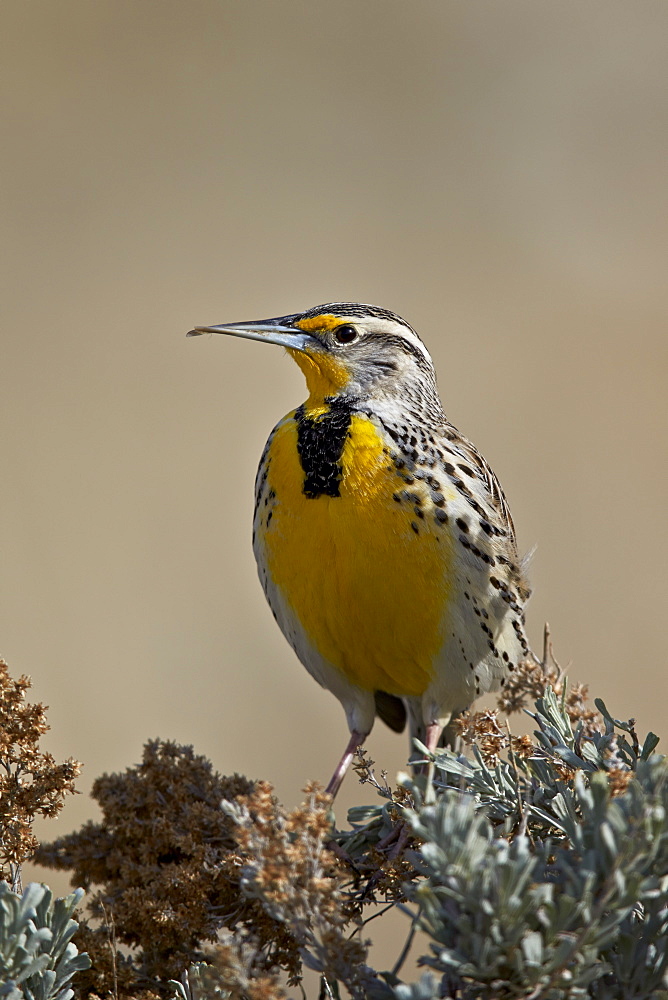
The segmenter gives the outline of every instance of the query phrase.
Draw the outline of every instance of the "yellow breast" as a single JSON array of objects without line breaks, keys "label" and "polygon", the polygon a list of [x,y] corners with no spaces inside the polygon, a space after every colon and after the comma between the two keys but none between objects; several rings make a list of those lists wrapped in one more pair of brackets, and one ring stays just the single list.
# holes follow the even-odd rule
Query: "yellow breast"
[{"label": "yellow breast", "polygon": [[300,463],[296,421],[289,418],[277,429],[268,454],[267,492],[273,491],[271,519],[257,527],[261,534],[258,557],[265,562],[271,585],[279,589],[318,652],[354,683],[369,691],[382,690],[405,697],[423,694],[433,676],[435,658],[443,643],[444,617],[451,591],[453,551],[449,532],[429,514],[428,491],[423,490],[419,499],[424,518],[415,512],[415,500],[405,494],[422,490],[420,484],[405,486],[376,427],[366,416],[352,415],[340,460],[341,476],[338,496],[307,497],[303,492],[304,472]]}]

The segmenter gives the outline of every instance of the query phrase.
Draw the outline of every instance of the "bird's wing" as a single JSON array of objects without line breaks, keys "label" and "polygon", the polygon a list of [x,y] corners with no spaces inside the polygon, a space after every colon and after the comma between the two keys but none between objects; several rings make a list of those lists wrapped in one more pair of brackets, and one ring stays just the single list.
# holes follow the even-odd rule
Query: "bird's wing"
[{"label": "bird's wing", "polygon": [[515,528],[507,500],[498,478],[489,464],[473,443],[457,430],[453,425],[448,423],[445,432],[450,448],[454,448],[463,458],[473,466],[484,489],[484,495],[496,524],[507,532],[512,543],[516,544]]},{"label": "bird's wing", "polygon": [[[523,602],[529,598],[530,590],[524,572],[524,565],[518,554],[514,523],[505,494],[496,475],[487,461],[471,441],[464,436],[456,427],[446,420],[443,426],[441,440],[446,454],[454,455],[454,470],[447,469],[451,479],[464,495],[469,494],[469,502],[475,507],[480,506],[491,528],[493,548],[506,568],[508,579]],[[469,491],[466,481],[467,475],[460,475],[464,469],[474,474],[477,488]]]}]

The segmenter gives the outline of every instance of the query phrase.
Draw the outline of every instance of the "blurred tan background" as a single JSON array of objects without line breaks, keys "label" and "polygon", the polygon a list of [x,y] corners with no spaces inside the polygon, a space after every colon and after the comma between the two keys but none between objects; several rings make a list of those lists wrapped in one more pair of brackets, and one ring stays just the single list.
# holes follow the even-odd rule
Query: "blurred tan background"
[{"label": "blurred tan background", "polygon": [[[481,448],[505,484],[525,551],[535,545],[529,625],[536,646],[548,618],[560,660],[618,713],[630,713],[665,737],[666,487],[666,174],[668,143],[668,9],[665,0],[483,3],[446,0],[179,0],[4,0],[0,8],[2,124],[2,438],[0,650],[14,672],[33,675],[33,697],[50,705],[48,749],[84,761],[83,792],[98,774],[136,763],[149,736],[191,742],[221,770],[268,778],[291,806],[308,778],[327,779],[346,737],[339,703],[310,681],[274,625],[256,579],[250,541],[253,477],[265,437],[275,421],[305,396],[301,375],[279,349],[220,339],[185,340],[191,325],[278,315],[336,299],[364,300],[397,310],[421,332],[435,358],[446,412]],[[393,775],[406,761],[406,742],[378,726],[369,741],[370,755]],[[50,839],[97,813],[83,794],[41,832]],[[337,810],[370,797],[349,777]]]}]

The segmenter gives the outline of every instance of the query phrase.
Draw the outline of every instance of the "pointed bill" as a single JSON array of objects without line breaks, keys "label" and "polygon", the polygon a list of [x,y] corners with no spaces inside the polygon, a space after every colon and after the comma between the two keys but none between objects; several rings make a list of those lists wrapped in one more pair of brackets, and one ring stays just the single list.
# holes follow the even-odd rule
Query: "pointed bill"
[{"label": "pointed bill", "polygon": [[270,343],[300,351],[305,351],[309,344],[313,344],[313,337],[294,326],[289,322],[294,318],[290,316],[267,320],[196,327],[187,333],[188,337],[211,333],[222,334]]}]

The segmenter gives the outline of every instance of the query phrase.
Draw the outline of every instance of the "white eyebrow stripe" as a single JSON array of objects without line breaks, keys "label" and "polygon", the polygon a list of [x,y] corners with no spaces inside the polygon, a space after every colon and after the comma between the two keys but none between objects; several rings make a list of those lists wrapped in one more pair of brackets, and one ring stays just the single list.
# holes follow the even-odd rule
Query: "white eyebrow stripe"
[{"label": "white eyebrow stripe", "polygon": [[[376,335],[394,338],[396,342],[403,342],[406,346],[407,350],[430,366],[434,366],[431,357],[421,338],[409,327],[397,322],[373,318],[368,318],[363,322],[369,332]],[[349,318],[354,324],[354,317]]]}]

